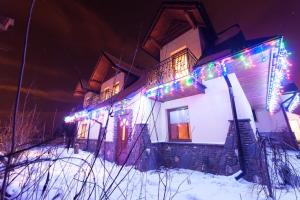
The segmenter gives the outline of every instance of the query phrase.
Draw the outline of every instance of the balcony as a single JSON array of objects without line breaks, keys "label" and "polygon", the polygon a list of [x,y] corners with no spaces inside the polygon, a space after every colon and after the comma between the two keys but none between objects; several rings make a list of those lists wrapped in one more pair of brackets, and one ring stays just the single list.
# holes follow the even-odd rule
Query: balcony
[{"label": "balcony", "polygon": [[111,91],[110,89],[104,91],[99,94],[93,93],[88,94],[85,98],[84,100],[83,107],[85,108],[89,106],[93,106],[103,102],[108,99],[114,95],[116,94],[114,93],[112,89]]},{"label": "balcony", "polygon": [[193,67],[197,60],[190,50],[186,48],[161,62],[149,73],[148,78],[145,95],[150,98],[162,102],[203,93],[204,93],[205,86],[203,86],[199,80],[195,79],[192,75]]}]

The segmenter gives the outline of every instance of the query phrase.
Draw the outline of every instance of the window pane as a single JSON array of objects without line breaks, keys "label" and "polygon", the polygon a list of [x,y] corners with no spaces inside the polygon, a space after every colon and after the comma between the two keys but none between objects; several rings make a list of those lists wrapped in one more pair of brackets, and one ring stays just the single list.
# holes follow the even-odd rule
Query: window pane
[{"label": "window pane", "polygon": [[181,109],[175,110],[170,112],[170,122],[171,124],[184,123],[188,123],[189,121],[189,115],[188,110],[187,108],[183,108]]},{"label": "window pane", "polygon": [[119,93],[120,87],[119,88],[119,83],[116,83],[113,87],[113,93],[114,95],[118,93]]},{"label": "window pane", "polygon": [[175,71],[175,78],[177,79],[188,75],[189,74],[188,70],[187,59],[187,54],[185,53],[183,54],[178,54],[173,57],[173,67]]},{"label": "window pane", "polygon": [[175,110],[169,111],[169,131],[170,139],[173,140],[190,140],[189,127],[189,115],[188,108],[184,107],[186,108],[179,108]]},{"label": "window pane", "polygon": [[79,138],[85,138],[85,137],[87,130],[87,124],[82,124],[81,126],[81,130],[79,136]]}]

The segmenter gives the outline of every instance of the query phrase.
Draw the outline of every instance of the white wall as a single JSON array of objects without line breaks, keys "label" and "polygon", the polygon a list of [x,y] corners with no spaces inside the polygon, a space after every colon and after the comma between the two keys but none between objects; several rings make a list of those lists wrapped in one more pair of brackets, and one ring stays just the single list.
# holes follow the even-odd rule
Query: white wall
[{"label": "white wall", "polygon": [[182,47],[184,47],[189,48],[194,55],[199,59],[202,54],[201,45],[198,28],[194,29],[192,29],[188,31],[176,38],[170,42],[163,46],[160,52],[160,59],[161,61],[171,56],[171,53],[177,50]]},{"label": "white wall", "polygon": [[296,140],[299,142],[300,142],[300,116],[296,114],[287,112],[287,114],[292,131],[295,133]]},{"label": "white wall", "polygon": [[[169,101],[163,103],[154,101],[146,97],[140,92],[127,102],[128,106],[126,109],[132,109],[133,113],[132,125],[140,123],[144,123],[148,122],[148,125],[152,142],[163,142],[168,141],[168,131],[167,110],[173,108],[188,106],[190,119],[190,130],[193,143],[224,144],[229,128],[229,120],[232,120],[232,113],[228,90],[226,83],[223,77],[218,78],[212,79],[203,83],[207,88],[205,94],[201,94]],[[251,119],[253,131],[255,130],[255,126],[250,105],[235,75],[230,73],[229,77],[233,86],[233,90],[235,97],[236,105],[239,119]],[[106,141],[112,141],[113,139],[114,127],[113,118],[110,118],[108,127]],[[98,129],[95,127],[91,126],[91,138],[97,139]],[[153,108],[153,112],[151,113],[152,108]]]},{"label": "white wall", "polygon": [[122,72],[119,73],[115,76],[104,82],[101,86],[101,92],[102,92],[107,88],[109,88],[111,90],[113,89],[113,85],[118,82],[119,82],[120,89],[121,91],[121,87],[122,88],[124,84],[124,80],[125,74]]},{"label": "white wall", "polygon": [[[148,122],[151,135],[152,142],[161,142],[168,141],[168,131],[167,110],[173,108],[188,106],[190,118],[190,127],[192,142],[199,143],[224,144],[229,128],[229,122],[232,118],[231,106],[227,87],[224,79],[222,77],[203,82],[207,87],[205,94],[201,94],[169,101],[163,103],[155,102],[154,112],[150,117]],[[241,88],[235,75],[229,75],[233,88],[235,96],[238,115],[238,118],[243,119],[250,119],[252,123],[252,127],[255,131],[255,126],[250,105]],[[134,115],[137,122],[145,122],[149,114],[154,103],[154,101],[142,96],[141,98],[141,105],[139,106],[135,104],[134,108]],[[134,100],[138,102],[137,98]]]},{"label": "white wall", "polygon": [[276,113],[272,114],[266,110],[264,109],[259,109],[255,110],[257,120],[256,125],[258,131],[263,132],[280,132],[285,129],[287,129],[287,125],[282,111],[281,109]]}]

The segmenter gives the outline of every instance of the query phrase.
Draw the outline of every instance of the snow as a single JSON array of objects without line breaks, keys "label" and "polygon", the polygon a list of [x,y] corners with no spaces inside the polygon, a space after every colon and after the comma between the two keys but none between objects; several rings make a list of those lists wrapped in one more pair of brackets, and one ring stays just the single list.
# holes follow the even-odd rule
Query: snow
[{"label": "snow", "polygon": [[[225,176],[215,175],[184,169],[165,169],[158,171],[141,172],[128,165],[122,169],[113,163],[97,158],[95,164],[89,177],[87,183],[78,199],[88,199],[90,194],[90,199],[100,199],[104,184],[107,192],[107,199],[169,199],[180,200],[184,199],[197,200],[249,200],[256,199],[260,200],[267,199],[263,192],[259,193],[261,187],[253,183],[248,182],[242,179],[237,182],[233,176]],[[73,199],[80,189],[89,171],[94,158],[92,154],[80,150],[78,154],[74,154],[72,148],[67,151],[64,147],[35,149],[22,156],[24,161],[39,159],[60,159],[57,161],[47,161],[34,163],[28,167],[21,167],[15,170],[11,175],[15,178],[9,186],[8,191],[14,198],[21,199]],[[287,187],[287,189],[278,190],[281,200],[289,200],[296,199],[296,195],[300,196],[299,192]],[[299,165],[299,160],[295,158],[295,154],[291,153],[295,163]],[[43,188],[48,177],[49,176],[47,187],[43,193]],[[22,195],[19,194],[25,184],[23,191]],[[116,181],[112,183],[114,177],[117,177]],[[110,190],[109,185],[113,185]],[[107,175],[110,171],[110,176]]]}]

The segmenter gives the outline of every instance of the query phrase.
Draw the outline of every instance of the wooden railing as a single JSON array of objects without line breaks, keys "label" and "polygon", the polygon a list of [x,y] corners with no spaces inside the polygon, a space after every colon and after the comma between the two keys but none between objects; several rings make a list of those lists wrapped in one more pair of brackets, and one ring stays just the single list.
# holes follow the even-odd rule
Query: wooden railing
[{"label": "wooden railing", "polygon": [[148,78],[147,88],[149,89],[156,86],[173,81],[174,80],[179,79],[188,75],[192,72],[192,68],[195,64],[197,60],[196,58],[188,48],[187,48],[183,50],[166,59],[161,62],[149,73]]}]

